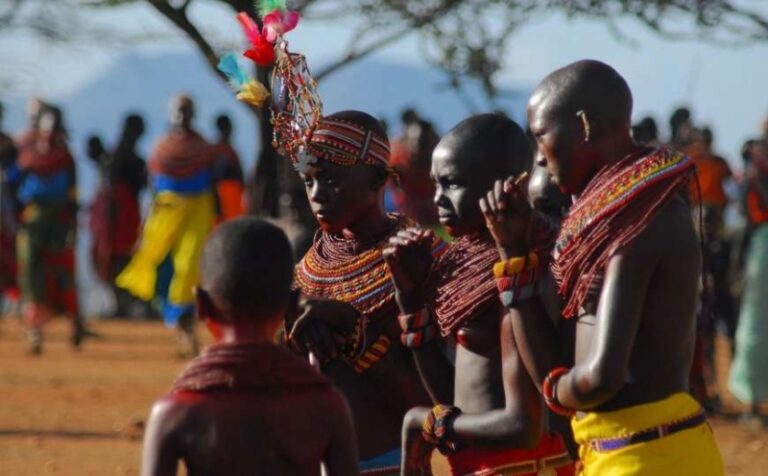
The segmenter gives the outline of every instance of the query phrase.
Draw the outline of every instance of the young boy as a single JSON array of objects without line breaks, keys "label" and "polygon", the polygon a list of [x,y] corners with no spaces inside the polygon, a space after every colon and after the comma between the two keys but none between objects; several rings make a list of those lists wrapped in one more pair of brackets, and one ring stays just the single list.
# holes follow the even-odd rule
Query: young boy
[{"label": "young boy", "polygon": [[[404,448],[403,469],[405,474],[421,474],[429,464],[429,455],[435,446],[446,454],[453,474],[536,474],[540,471],[561,475],[573,475],[573,466],[561,438],[551,433],[543,433],[543,405],[534,385],[523,366],[513,340],[511,322],[501,302],[492,271],[493,264],[499,260],[496,244],[485,226],[478,201],[498,178],[518,175],[530,169],[531,153],[525,133],[511,120],[498,114],[483,114],[468,118],[454,128],[442,139],[433,153],[431,175],[436,187],[435,202],[441,222],[455,239],[432,273],[435,282],[430,284],[431,257],[429,251],[430,233],[416,229],[402,231],[392,238],[385,254],[396,284],[404,342],[413,349],[424,381],[438,404],[435,408],[415,407],[406,416],[403,428]],[[452,364],[440,350],[446,346],[455,357],[455,374],[452,395],[443,382]],[[443,340],[431,341],[435,323]],[[437,291],[432,296],[429,288],[434,285]]]},{"label": "young boy", "polygon": [[255,218],[240,218],[223,224],[211,235],[204,247],[201,264],[201,283],[196,293],[197,310],[202,319],[215,321],[222,330],[222,340],[193,360],[177,379],[171,392],[154,404],[144,443],[143,475],[176,475],[178,460],[183,460],[189,474],[266,475],[286,474],[319,475],[321,461],[330,475],[357,475],[357,453],[350,413],[344,398],[325,377],[315,371],[308,363],[273,344],[273,337],[287,313],[295,312],[296,297],[291,291],[293,268],[292,250],[283,232],[273,225]]},{"label": "young boy", "polygon": [[[632,96],[626,81],[610,66],[596,61],[580,61],[553,72],[536,88],[528,107],[529,126],[537,142],[536,162],[548,169],[561,188],[577,198],[561,227],[555,247],[552,269],[559,295],[543,293],[539,299],[519,299],[509,303],[513,316],[514,336],[528,370],[552,410],[571,417],[585,475],[675,475],[680,474],[723,475],[722,461],[701,407],[688,393],[688,376],[694,348],[696,300],[701,269],[701,250],[685,194],[694,166],[684,155],[665,148],[652,149],[636,145],[630,135]],[[533,212],[510,180],[495,187],[480,204],[504,260],[527,256],[530,249],[524,238]],[[559,315],[576,320],[575,365],[567,367],[570,356],[557,353],[558,330],[543,305],[557,306],[560,297],[566,302]]]}]

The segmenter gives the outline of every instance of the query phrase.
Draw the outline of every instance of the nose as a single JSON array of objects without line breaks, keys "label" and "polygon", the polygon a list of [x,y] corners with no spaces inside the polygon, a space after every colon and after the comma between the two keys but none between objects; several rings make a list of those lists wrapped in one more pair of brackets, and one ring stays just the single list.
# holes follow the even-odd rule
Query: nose
[{"label": "nose", "polygon": [[546,168],[547,162],[545,155],[540,151],[537,148],[536,152],[535,161],[538,166],[544,168]]},{"label": "nose", "polygon": [[309,197],[310,201],[315,203],[322,204],[326,203],[328,200],[328,196],[327,192],[322,185],[321,181],[315,180],[309,189]]},{"label": "nose", "polygon": [[442,187],[438,185],[436,185],[435,189],[435,193],[433,197],[433,203],[438,207],[444,202],[445,198]]}]

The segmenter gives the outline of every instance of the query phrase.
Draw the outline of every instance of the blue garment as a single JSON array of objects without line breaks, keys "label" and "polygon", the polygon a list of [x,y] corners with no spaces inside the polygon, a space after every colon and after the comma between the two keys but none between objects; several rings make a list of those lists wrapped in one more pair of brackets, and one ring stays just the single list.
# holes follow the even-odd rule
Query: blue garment
[{"label": "blue garment", "polygon": [[212,185],[212,178],[209,170],[204,170],[194,175],[183,178],[175,178],[167,175],[159,174],[154,175],[152,184],[155,192],[169,191],[180,194],[196,194],[210,189]]},{"label": "blue garment", "polygon": [[62,171],[54,174],[43,176],[31,173],[26,174],[22,179],[18,189],[17,195],[20,202],[24,204],[34,203],[40,203],[60,201],[66,198],[72,185],[71,171]]},{"label": "blue garment", "polygon": [[401,448],[397,448],[390,451],[369,459],[357,462],[360,472],[368,471],[390,469],[394,469],[399,472],[401,462],[402,454]]}]

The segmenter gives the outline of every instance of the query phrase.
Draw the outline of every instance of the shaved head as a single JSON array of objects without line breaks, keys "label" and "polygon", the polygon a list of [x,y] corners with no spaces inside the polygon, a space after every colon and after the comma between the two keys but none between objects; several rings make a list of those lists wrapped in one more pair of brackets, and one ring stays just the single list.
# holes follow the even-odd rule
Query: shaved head
[{"label": "shaved head", "polygon": [[519,125],[509,118],[499,114],[479,114],[465,119],[448,132],[438,144],[437,149],[442,149],[439,155],[449,151],[453,160],[465,162],[474,167],[483,167],[489,169],[496,178],[505,178],[511,175],[518,175],[524,171],[530,170],[532,163],[532,156],[529,142],[524,132]]},{"label": "shaved head", "polygon": [[229,221],[218,227],[209,237],[204,248],[201,263],[201,288],[209,294],[219,308],[237,318],[256,318],[273,314],[287,307],[290,301],[290,296],[294,262],[290,244],[282,230],[266,221],[252,217],[244,217]]},{"label": "shaved head", "polygon": [[521,128],[513,120],[498,114],[482,114],[468,118],[457,125],[439,142],[432,155],[431,175],[436,187],[435,201],[441,223],[454,237],[485,229],[478,202],[480,198],[492,188],[496,180],[502,180],[529,170],[532,163],[532,156],[528,138]]},{"label": "shaved head", "polygon": [[539,166],[545,167],[563,191],[570,194],[579,193],[599,169],[607,163],[620,158],[613,155],[625,155],[637,146],[631,137],[632,94],[624,78],[610,66],[596,60],[583,60],[554,71],[537,86],[528,104],[528,119],[530,131],[536,140],[536,161]]},{"label": "shaved head", "polygon": [[532,96],[529,107],[544,107],[549,114],[563,117],[576,115],[580,111],[584,111],[590,119],[606,123],[630,124],[633,102],[632,95],[628,85],[622,76],[609,65],[595,60],[582,60],[558,69],[546,77],[537,87]]}]

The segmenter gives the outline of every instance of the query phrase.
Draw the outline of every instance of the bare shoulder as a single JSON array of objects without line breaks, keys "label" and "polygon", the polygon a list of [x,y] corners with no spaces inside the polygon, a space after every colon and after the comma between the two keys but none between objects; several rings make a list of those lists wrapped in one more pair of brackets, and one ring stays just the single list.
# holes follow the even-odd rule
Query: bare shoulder
[{"label": "bare shoulder", "polygon": [[653,217],[645,228],[622,255],[639,259],[660,258],[666,256],[686,256],[699,253],[699,245],[692,210],[689,202],[680,194],[676,194],[669,199]]},{"label": "bare shoulder", "polygon": [[155,401],[152,407],[149,419],[149,425],[165,434],[171,434],[183,427],[185,423],[194,412],[199,403],[200,396],[194,394],[178,393],[170,393]]}]

